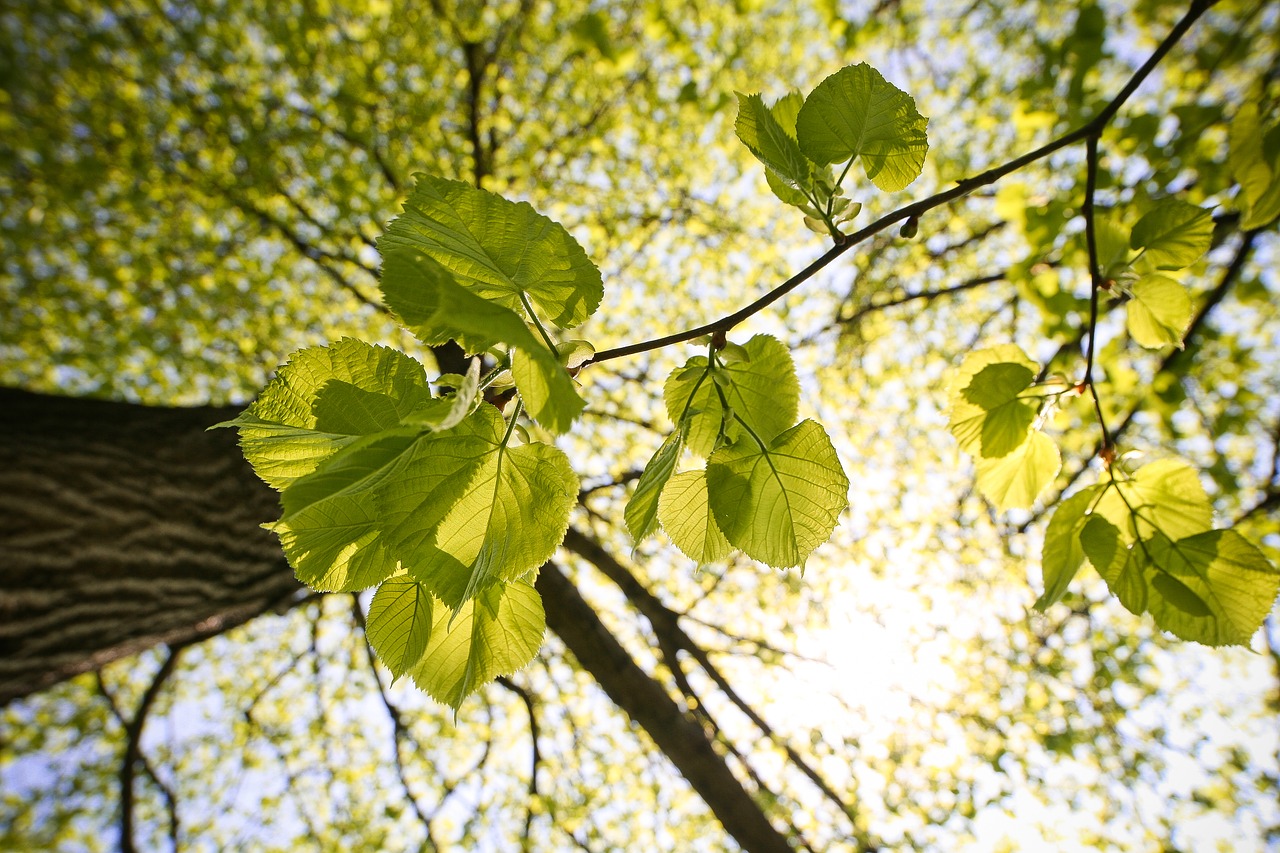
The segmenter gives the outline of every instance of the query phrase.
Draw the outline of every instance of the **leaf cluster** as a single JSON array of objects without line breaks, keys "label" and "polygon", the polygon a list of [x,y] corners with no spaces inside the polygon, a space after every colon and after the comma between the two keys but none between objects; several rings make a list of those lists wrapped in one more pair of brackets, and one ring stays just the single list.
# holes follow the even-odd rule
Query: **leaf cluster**
[{"label": "leaf cluster", "polygon": [[[844,68],[824,80],[806,97],[794,91],[767,107],[759,94],[738,94],[739,108],[735,129],[739,138],[765,167],[769,188],[779,199],[804,211],[810,229],[830,234],[838,243],[844,238],[838,226],[855,218],[863,205],[846,197],[842,182],[856,160],[870,181],[880,190],[890,192],[903,189],[920,175],[928,148],[927,119],[918,113],[913,99],[864,62]],[[845,164],[837,177],[832,166]]]},{"label": "leaf cluster", "polygon": [[[353,591],[378,586],[369,615],[369,640],[395,676],[408,675],[432,696],[455,707],[481,684],[525,666],[539,648],[546,621],[532,581],[563,539],[579,483],[563,451],[516,428],[522,410],[551,433],[566,432],[584,407],[565,362],[582,356],[579,342],[554,340],[548,330],[574,327],[596,310],[602,294],[601,275],[566,229],[531,208],[457,182],[421,174],[402,214],[378,243],[384,260],[381,281],[385,302],[419,339],[430,346],[452,340],[493,363],[484,377],[477,357],[466,376],[441,375],[431,389],[423,365],[402,353],[350,339],[298,352],[236,421],[245,455],[262,478],[281,491],[283,517],[271,524],[300,580],[320,591]],[[519,395],[507,417],[484,397],[510,385]]]},{"label": "leaf cluster", "polygon": [[[706,356],[695,356],[669,376],[663,393],[669,415],[677,427],[647,464],[625,513],[628,530],[637,543],[662,526],[682,552],[700,564],[725,560],[735,547],[761,563],[779,568],[801,566],[813,550],[829,538],[846,503],[849,483],[827,433],[817,422],[806,419],[796,424],[799,385],[788,349],[772,336],[758,335],[741,345],[711,341]],[[675,472],[685,449],[707,459],[705,468]]]}]

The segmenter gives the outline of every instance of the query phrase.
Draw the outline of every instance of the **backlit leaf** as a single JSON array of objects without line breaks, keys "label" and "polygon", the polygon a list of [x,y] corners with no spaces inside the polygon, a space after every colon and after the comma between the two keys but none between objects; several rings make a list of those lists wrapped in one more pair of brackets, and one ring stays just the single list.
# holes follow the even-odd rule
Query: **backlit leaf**
[{"label": "backlit leaf", "polygon": [[1212,526],[1212,508],[1195,469],[1181,459],[1171,458],[1152,461],[1127,477],[1119,473],[1095,507],[1095,513],[1104,516],[1115,525],[1126,542],[1149,538],[1157,532],[1171,539],[1179,539],[1209,530]]},{"label": "backlit leaf", "polygon": [[465,698],[480,686],[500,676],[513,674],[531,661],[540,647],[545,629],[545,615],[540,597],[529,581],[519,580],[487,587],[453,613],[446,607],[435,607],[428,644],[420,662],[410,673],[415,683],[435,699],[457,709]]},{"label": "backlit leaf", "polygon": [[420,173],[399,217],[395,218],[377,244],[384,256],[399,247],[426,254],[453,273],[469,293],[519,313],[524,311],[520,294],[526,295],[543,317],[562,329],[578,325],[596,310],[603,294],[601,275],[574,238],[559,224],[536,212],[529,204],[513,202],[467,184]]},{"label": "backlit leaf", "polygon": [[1042,568],[1044,591],[1034,604],[1035,609],[1043,611],[1062,598],[1086,557],[1079,541],[1081,531],[1090,517],[1087,513],[1102,487],[1095,485],[1083,489],[1061,503],[1054,510],[1047,526],[1042,547]]},{"label": "backlit leaf", "polygon": [[1007,456],[1024,443],[1037,414],[1039,400],[1025,401],[1018,396],[1033,383],[1038,367],[1019,347],[1009,344],[970,353],[952,376],[949,393],[951,430],[963,450],[984,459],[997,459]]},{"label": "backlit leaf", "polygon": [[1159,269],[1181,269],[1194,263],[1209,249],[1214,226],[1210,212],[1192,204],[1168,197],[1162,200],[1140,218],[1133,228],[1130,243],[1132,248],[1143,250],[1143,261]]},{"label": "backlit leaf", "polygon": [[1119,528],[1101,515],[1094,513],[1087,521],[1081,531],[1080,544],[1086,556],[1106,582],[1110,590],[1130,612],[1140,615],[1146,611],[1149,585],[1143,575],[1147,567],[1146,552],[1143,547],[1130,547]]},{"label": "backlit leaf", "polygon": [[976,478],[978,489],[1002,511],[1012,509],[1029,509],[1048,486],[1052,484],[1061,468],[1061,458],[1056,443],[1041,431],[1031,431],[1023,443],[1003,457],[994,459],[980,458],[976,464]]},{"label": "backlit leaf", "polygon": [[346,337],[327,346],[311,347],[295,352],[243,414],[221,426],[238,426],[241,448],[257,474],[275,489],[284,489],[295,480],[314,471],[320,463],[359,437],[388,428],[431,399],[424,366],[401,352]]},{"label": "backlit leaf", "polygon": [[1156,348],[1170,345],[1181,346],[1183,337],[1192,317],[1192,303],[1186,287],[1172,278],[1161,275],[1149,275],[1135,282],[1130,288],[1132,298],[1127,305],[1127,325],[1130,334],[1137,343],[1145,347]]},{"label": "backlit leaf", "polygon": [[397,557],[386,548],[384,520],[377,511],[375,500],[378,488],[397,471],[417,439],[413,430],[406,434],[383,434],[367,437],[336,453],[312,473],[295,481],[282,492],[283,517],[266,527],[278,535],[286,555],[299,580],[320,591],[355,591],[368,588],[395,572]]},{"label": "backlit leaf", "polygon": [[625,509],[625,521],[634,542],[638,543],[656,530],[659,497],[674,471],[683,449],[687,421],[679,423],[676,429],[662,444],[647,464]]},{"label": "backlit leaf", "polygon": [[419,339],[428,344],[439,344],[452,339],[471,352],[481,352],[494,345],[503,344],[516,348],[511,373],[531,415],[549,430],[558,433],[566,432],[585,404],[559,359],[517,313],[499,304],[477,296],[459,284],[451,273],[421,252],[394,245],[386,250],[383,263],[382,286],[388,304]]},{"label": "backlit leaf", "polygon": [[864,63],[842,69],[821,82],[808,97],[798,114],[796,128],[800,148],[809,159],[820,165],[844,162],[856,157],[873,183],[883,191],[895,191],[906,187],[921,173],[928,146],[926,134],[927,120],[918,113],[914,99],[885,80],[880,73]]},{"label": "backlit leaf", "polygon": [[733,549],[714,519],[709,505],[706,470],[684,472],[674,475],[662,491],[657,512],[663,528],[682,552],[700,565],[725,560]]},{"label": "backlit leaf", "polygon": [[1216,646],[1246,644],[1271,610],[1280,587],[1280,572],[1249,542],[1232,530],[1211,530],[1173,542],[1158,536],[1149,547],[1152,565],[1150,577],[1152,588],[1147,605],[1157,625],[1181,638]]},{"label": "backlit leaf", "polygon": [[540,566],[561,542],[568,525],[568,514],[577,498],[578,480],[562,450],[542,443],[502,446],[503,421],[492,406],[484,406],[476,413],[483,416],[473,434],[448,443],[438,439],[406,460],[396,482],[382,491],[380,509],[387,521],[391,546],[411,576],[425,585],[452,609],[495,582],[513,580]]},{"label": "backlit leaf", "polygon": [[794,120],[790,131],[780,123],[758,94],[748,95],[737,93],[739,107],[735,128],[738,137],[775,178],[791,191],[783,200],[795,203],[792,198],[799,197],[801,203],[805,202],[805,193],[811,190],[813,163],[801,153],[794,134]]},{"label": "backlit leaf", "polygon": [[[708,376],[706,356],[696,356],[669,377],[664,390],[668,413],[677,422],[690,412],[686,444],[693,452],[705,457],[713,451],[724,420],[724,409],[720,399],[722,393],[735,418],[743,421],[763,440],[768,441],[794,424],[798,409],[799,387],[789,350],[774,337],[758,334],[741,347],[742,355],[726,361]],[[735,441],[740,433],[739,424],[732,422],[725,426],[726,435]]]},{"label": "backlit leaf", "polygon": [[811,552],[830,537],[841,511],[847,506],[848,482],[828,436],[819,424],[807,419],[777,436],[764,448],[748,437],[716,451],[707,462],[707,484],[710,504],[715,520],[729,542],[752,558],[776,568],[802,566]]},{"label": "backlit leaf", "polygon": [[419,663],[426,651],[433,623],[434,600],[425,587],[404,575],[386,579],[379,587],[370,603],[366,623],[366,636],[379,658],[397,679]]}]

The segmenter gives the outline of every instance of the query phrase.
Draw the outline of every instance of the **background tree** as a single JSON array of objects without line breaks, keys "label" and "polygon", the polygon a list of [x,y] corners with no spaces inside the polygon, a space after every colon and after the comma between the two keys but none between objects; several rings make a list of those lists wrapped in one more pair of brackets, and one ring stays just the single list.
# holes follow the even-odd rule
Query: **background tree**
[{"label": "background tree", "polygon": [[[904,3],[869,9],[621,4],[589,12],[540,3],[324,5],[116,3],[6,10],[4,185],[4,381],[80,398],[4,394],[4,696],[22,696],[160,641],[166,645],[6,707],[4,841],[11,846],[99,845],[118,828],[122,846],[446,846],[721,849],[726,833],[747,849],[901,846],[1093,838],[1124,846],[1192,846],[1213,835],[1260,847],[1275,824],[1274,676],[1265,658],[1176,645],[1114,605],[1095,576],[1044,617],[1030,615],[1042,518],[992,513],[945,432],[943,377],[975,345],[1015,340],[1054,370],[1079,375],[1089,293],[1082,221],[1086,148],[1078,144],[922,216],[914,242],[884,232],[744,328],[782,336],[803,373],[806,409],[830,425],[854,485],[851,512],[801,580],[740,560],[699,573],[663,542],[633,547],[620,522],[629,484],[666,432],[658,383],[687,353],[668,349],[603,364],[584,374],[591,434],[562,440],[585,484],[563,552],[539,579],[553,633],[534,665],[472,699],[458,720],[373,667],[361,634],[365,607],[348,596],[307,597],[257,523],[275,517],[270,495],[243,466],[228,435],[201,432],[249,399],[293,348],[355,334],[421,353],[376,304],[374,241],[421,169],[526,199],[573,230],[601,266],[609,287],[586,335],[602,346],[651,338],[730,313],[799,269],[823,248],[765,195],[759,168],[733,137],[734,92],[807,90],[834,68],[864,58],[916,96],[934,139],[925,177],[900,194],[861,192],[862,223],[1031,150],[1096,116],[1185,13],[1158,3],[1075,8],[970,4],[950,15]],[[1204,467],[1222,519],[1240,519],[1275,559],[1277,388],[1272,231],[1240,228],[1249,201],[1230,165],[1228,136],[1245,103],[1273,116],[1276,8],[1267,4],[1221,3],[1198,19],[1108,126],[1099,143],[1098,203],[1127,211],[1169,194],[1216,210],[1218,247],[1192,271],[1195,308],[1183,348],[1138,352],[1113,316],[1102,317],[1105,417],[1125,449],[1175,448]],[[1089,411],[1065,411],[1066,488],[1094,454]]]}]

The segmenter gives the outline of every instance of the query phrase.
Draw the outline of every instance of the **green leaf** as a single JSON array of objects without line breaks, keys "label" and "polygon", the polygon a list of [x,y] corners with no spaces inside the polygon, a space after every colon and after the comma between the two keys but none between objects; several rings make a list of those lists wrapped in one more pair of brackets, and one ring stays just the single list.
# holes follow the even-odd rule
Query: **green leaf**
[{"label": "green leaf", "polygon": [[379,510],[386,520],[390,545],[412,578],[423,583],[452,609],[493,584],[521,577],[550,558],[567,531],[569,511],[577,500],[578,480],[562,450],[540,443],[517,446],[503,446],[504,422],[492,406],[481,406],[470,435],[443,436],[420,446],[420,451],[407,458],[395,481],[382,490]]},{"label": "green leaf", "polygon": [[739,108],[735,128],[736,134],[757,159],[766,166],[768,173],[781,182],[788,191],[783,200],[791,204],[804,203],[811,189],[813,164],[802,154],[794,135],[794,116],[789,105],[783,108],[784,115],[791,113],[792,127],[790,132],[778,120],[758,94],[748,95],[737,93]]},{"label": "green leaf", "polygon": [[[380,520],[385,543],[414,579],[428,582],[428,589],[441,598],[441,581],[424,572],[423,566],[439,555],[434,541],[437,529],[466,493],[468,486],[500,444],[504,430],[504,420],[493,406],[483,405],[454,429],[421,437],[409,450],[400,464],[395,477],[387,480],[377,491],[370,512]],[[453,579],[452,586],[466,588],[466,575],[459,580]]]},{"label": "green leaf", "polygon": [[1095,216],[1094,228],[1096,249],[1098,258],[1099,271],[1103,279],[1114,281],[1121,279],[1129,267],[1133,254],[1130,248],[1131,231],[1118,222],[1112,213]]},{"label": "green leaf", "polygon": [[247,410],[234,419],[218,426],[239,427],[239,444],[244,455],[260,478],[277,490],[282,490],[298,479],[312,472],[325,460],[356,440],[358,436],[320,432],[312,429],[262,420]]},{"label": "green leaf", "polygon": [[1039,400],[1027,401],[1019,397],[1034,381],[1038,367],[1018,346],[1007,344],[970,353],[953,376],[950,385],[950,428],[962,449],[985,460],[1005,458],[1025,443],[1038,411]]},{"label": "green leaf", "polygon": [[1118,476],[1095,507],[1095,513],[1103,516],[1119,529],[1125,541],[1131,543],[1139,539],[1150,539],[1156,532],[1175,540],[1206,531],[1212,528],[1212,508],[1195,469],[1180,459],[1171,458],[1154,461],[1141,467],[1128,478]]},{"label": "green leaf", "polygon": [[472,411],[480,398],[479,392],[481,359],[473,358],[470,362],[468,371],[458,384],[454,386],[455,390],[447,411],[435,426],[436,429],[443,430],[450,429],[463,421]]},{"label": "green leaf", "polygon": [[544,427],[554,433],[562,434],[568,431],[585,406],[585,402],[578,393],[571,377],[549,349],[539,347],[535,349],[517,349],[512,359],[511,373],[524,404],[530,415]]},{"label": "green leaf", "polygon": [[1147,567],[1145,548],[1128,546],[1120,529],[1103,516],[1096,513],[1089,517],[1080,534],[1080,544],[1086,556],[1106,582],[1110,590],[1130,612],[1140,616],[1147,608],[1148,584],[1142,576]]},{"label": "green leaf", "polygon": [[397,679],[419,664],[426,652],[433,623],[434,600],[425,587],[404,575],[387,579],[381,584],[370,602],[366,625],[366,636],[379,658]]},{"label": "green leaf", "polygon": [[683,449],[688,420],[677,425],[676,429],[662,444],[647,464],[625,509],[625,521],[634,542],[638,543],[656,530],[659,497],[675,469]]},{"label": "green leaf", "polygon": [[732,547],[715,521],[709,503],[706,470],[696,470],[673,475],[659,498],[657,513],[663,528],[682,552],[700,565],[725,560],[732,551]]},{"label": "green leaf", "polygon": [[799,384],[789,350],[774,337],[758,334],[741,347],[743,354],[722,363],[708,375],[708,362],[705,356],[696,356],[668,377],[664,392],[668,412],[673,421],[690,420],[685,443],[694,453],[706,457],[712,453],[722,430],[730,440],[736,440],[741,431],[736,420],[725,425],[725,412],[719,396],[723,394],[735,419],[740,419],[766,442],[794,424],[798,412]]},{"label": "green leaf", "polygon": [[1176,199],[1163,199],[1139,219],[1132,229],[1130,244],[1134,250],[1143,250],[1143,260],[1159,269],[1177,270],[1191,265],[1209,250],[1214,226],[1210,212],[1199,207]]},{"label": "green leaf", "polygon": [[595,311],[604,293],[600,274],[573,237],[559,224],[536,212],[529,204],[513,202],[470,185],[420,173],[400,215],[377,242],[384,257],[399,248],[424,253],[448,269],[471,294],[519,313],[524,310],[520,294],[525,294],[544,317],[561,329],[578,325]]},{"label": "green leaf", "polygon": [[1233,530],[1211,530],[1172,542],[1164,537],[1156,537],[1149,545],[1151,568],[1148,607],[1157,625],[1181,638],[1211,645],[1246,645],[1272,608],[1280,586],[1280,573],[1257,548]]},{"label": "green leaf", "polygon": [[596,350],[590,342],[583,340],[576,339],[559,342],[556,347],[557,360],[567,368],[572,369],[578,368],[594,357]]},{"label": "green leaf", "polygon": [[321,592],[356,591],[372,586],[395,572],[396,560],[386,549],[382,536],[382,523],[373,505],[376,488],[399,466],[406,451],[416,441],[413,433],[372,436],[355,443],[334,455],[310,474],[293,482],[282,494],[283,513],[280,520],[264,526],[278,535],[284,551],[299,580]]},{"label": "green leaf", "polygon": [[401,352],[347,338],[326,346],[311,347],[295,352],[242,415],[223,425],[238,427],[241,449],[259,477],[279,491],[315,470],[320,463],[354,441],[356,437],[392,427],[431,398],[423,365]]},{"label": "green leaf", "polygon": [[809,419],[778,435],[765,447],[750,437],[715,451],[707,463],[707,485],[714,519],[730,543],[752,558],[776,568],[802,566],[811,552],[829,538],[846,503],[849,484],[828,436],[819,424]]},{"label": "green leaf", "polygon": [[822,81],[808,97],[797,115],[796,129],[800,150],[813,162],[823,165],[859,158],[865,172],[876,186],[885,191],[895,191],[906,187],[921,173],[928,146],[926,134],[927,120],[919,114],[912,98],[886,81],[879,73],[866,64],[858,64],[841,70]]},{"label": "green leaf", "polygon": [[799,112],[804,102],[804,97],[800,92],[792,90],[782,97],[769,108],[772,117],[791,140],[797,140],[796,125]]},{"label": "green leaf", "polygon": [[[792,91],[777,101],[770,109],[772,116],[793,141],[796,137],[796,119],[804,100],[800,92]],[[785,203],[795,206],[802,206],[811,202],[804,192],[790,186],[772,170],[766,168],[766,180],[772,192]],[[834,185],[834,177],[827,168],[825,177]],[[814,178],[812,165],[810,167],[810,187]]]},{"label": "green leaf", "polygon": [[1095,485],[1083,489],[1059,504],[1053,512],[1046,529],[1042,549],[1042,568],[1044,591],[1034,604],[1035,609],[1042,612],[1062,598],[1085,559],[1085,554],[1079,540],[1081,532],[1090,517],[1087,513],[1103,486]]},{"label": "green leaf", "polygon": [[560,363],[558,353],[553,353],[516,312],[477,296],[459,284],[451,273],[421,252],[391,245],[384,252],[382,286],[387,303],[419,339],[430,345],[456,340],[469,352],[480,352],[500,343],[517,349],[512,366],[512,374],[526,406],[533,417],[552,432],[562,433],[568,430],[585,405],[567,371]]},{"label": "green leaf", "polygon": [[410,673],[415,683],[435,699],[457,710],[468,695],[492,679],[518,671],[532,659],[540,647],[545,629],[545,615],[540,598],[530,581],[519,580],[489,587],[464,604],[453,614],[445,607],[436,608],[427,647],[421,661]]},{"label": "green leaf", "polygon": [[1265,149],[1264,140],[1275,128],[1263,128],[1256,103],[1247,103],[1239,109],[1230,124],[1228,165],[1234,178],[1241,188],[1236,200],[1242,214],[1240,227],[1247,230],[1264,227],[1280,216],[1280,159]]},{"label": "green leaf", "polygon": [[1150,348],[1157,348],[1169,345],[1181,346],[1183,337],[1192,317],[1192,303],[1185,287],[1179,282],[1167,276],[1153,274],[1140,279],[1129,288],[1132,298],[1127,307],[1127,325],[1130,334],[1139,345]]},{"label": "green leaf", "polygon": [[386,304],[415,336],[428,345],[436,345],[455,339],[467,352],[476,353],[503,344],[531,349],[545,346],[516,311],[478,296],[459,283],[454,275],[422,251],[399,245],[389,245],[383,248],[383,262],[380,282]]},{"label": "green leaf", "polygon": [[400,425],[400,417],[392,398],[383,393],[365,390],[351,383],[335,379],[325,383],[318,391],[313,406],[317,431],[351,435],[367,435]]},{"label": "green leaf", "polygon": [[684,365],[671,373],[664,386],[664,398],[669,416],[677,425],[686,424],[686,446],[696,454],[706,457],[712,452],[721,433],[724,416],[723,408],[716,393],[707,356],[694,356]]},{"label": "green leaf", "polygon": [[1000,511],[1012,509],[1029,509],[1048,486],[1052,484],[1061,468],[1061,458],[1056,443],[1041,431],[1031,431],[1024,442],[1005,456],[993,459],[981,458],[976,463],[976,483],[983,495],[993,502]]},{"label": "green leaf", "polygon": [[989,412],[1000,408],[1017,399],[1018,395],[1033,383],[1035,375],[1033,367],[1025,363],[1000,362],[987,365],[975,374],[963,391],[965,399]]},{"label": "green leaf", "polygon": [[1174,541],[1159,531],[1129,545],[1121,529],[1095,513],[1081,533],[1081,543],[1087,555],[1124,606],[1136,615],[1150,611],[1158,626],[1184,639],[1213,645],[1246,644],[1272,608],[1280,585],[1280,572],[1257,549],[1232,530],[1208,530]]}]

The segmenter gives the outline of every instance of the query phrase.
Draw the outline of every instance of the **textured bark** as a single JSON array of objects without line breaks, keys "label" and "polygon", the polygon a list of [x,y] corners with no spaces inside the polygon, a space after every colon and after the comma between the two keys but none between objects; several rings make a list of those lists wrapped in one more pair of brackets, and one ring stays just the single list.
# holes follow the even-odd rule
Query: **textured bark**
[{"label": "textured bark", "polygon": [[[159,643],[184,644],[210,637],[265,612],[290,606],[303,594],[274,537],[258,526],[279,514],[276,494],[257,479],[240,453],[232,430],[205,431],[209,425],[234,417],[236,409],[208,407],[180,409],[51,396],[0,388],[0,704]],[[791,849],[713,747],[698,722],[681,711],[663,688],[641,670],[557,567],[548,564],[538,582],[550,626],[615,703],[646,731],[745,850],[782,853]]]},{"label": "textured bark", "polygon": [[56,397],[0,388],[0,704],[160,643],[188,643],[215,635],[260,614],[292,603],[302,592],[275,539],[258,525],[279,515],[277,497],[243,462],[232,430],[205,431],[208,426],[236,415],[235,408],[159,408],[96,400]]}]

